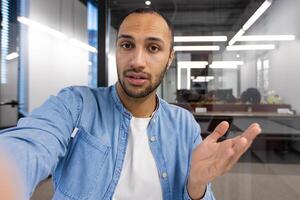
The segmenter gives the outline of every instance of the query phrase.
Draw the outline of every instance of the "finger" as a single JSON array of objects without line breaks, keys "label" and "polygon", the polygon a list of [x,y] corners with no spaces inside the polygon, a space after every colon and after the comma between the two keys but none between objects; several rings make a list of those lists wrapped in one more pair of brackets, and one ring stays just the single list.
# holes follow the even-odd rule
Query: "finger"
[{"label": "finger", "polygon": [[241,155],[250,147],[251,143],[252,142],[248,141],[245,137],[241,137],[239,138],[235,141],[234,140],[233,148],[235,153],[233,157],[233,158],[237,158],[237,161]]},{"label": "finger", "polygon": [[226,168],[227,171],[231,170],[231,169],[238,161],[243,154],[248,150],[251,145],[251,142],[249,141],[247,141],[247,139],[243,137],[239,137],[241,138],[238,138],[233,147],[234,151],[234,154],[231,159]]},{"label": "finger", "polygon": [[207,139],[213,142],[217,142],[217,140],[225,134],[229,127],[229,123],[225,121],[224,121],[220,123],[215,129],[206,139]]},{"label": "finger", "polygon": [[254,123],[250,125],[247,129],[242,135],[242,137],[246,138],[249,142],[252,142],[256,136],[260,134],[261,133],[261,129],[259,124],[255,123]]},{"label": "finger", "polygon": [[234,155],[235,155],[235,152],[233,148],[232,149],[232,144],[228,143],[228,145],[226,145],[226,147],[222,150],[222,154],[217,156],[218,160],[218,161],[220,172],[218,175],[222,175],[228,171],[228,167],[231,163]]},{"label": "finger", "polygon": [[232,139],[233,144],[232,148],[234,153],[233,154],[230,159],[226,164],[225,171],[229,171],[238,161],[243,154],[248,150],[251,145],[253,140],[261,131],[259,124],[255,123],[251,125],[247,128],[247,129],[243,134]]}]

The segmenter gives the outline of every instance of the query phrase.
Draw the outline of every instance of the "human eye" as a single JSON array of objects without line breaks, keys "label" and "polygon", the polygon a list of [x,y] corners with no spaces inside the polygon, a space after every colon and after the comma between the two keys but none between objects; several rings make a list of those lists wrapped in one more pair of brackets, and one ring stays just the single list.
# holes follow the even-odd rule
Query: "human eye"
[{"label": "human eye", "polygon": [[128,42],[122,42],[120,45],[120,47],[126,50],[132,49],[134,46],[132,43]]},{"label": "human eye", "polygon": [[159,51],[160,49],[158,45],[154,45],[152,44],[148,46],[148,50],[152,53],[155,53]]}]

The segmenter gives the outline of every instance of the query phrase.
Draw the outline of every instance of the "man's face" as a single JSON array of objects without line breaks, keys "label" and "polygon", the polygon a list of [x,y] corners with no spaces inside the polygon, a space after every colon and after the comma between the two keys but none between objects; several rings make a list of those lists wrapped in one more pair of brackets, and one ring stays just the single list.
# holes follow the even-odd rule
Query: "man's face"
[{"label": "man's face", "polygon": [[171,35],[167,24],[159,15],[153,14],[146,13],[142,14],[132,14],[126,17],[119,28],[116,51],[116,59],[118,75],[118,80],[122,88],[127,95],[134,98],[140,98],[145,97],[156,90],[160,83],[167,69],[172,61],[174,53],[170,51],[171,45]]}]

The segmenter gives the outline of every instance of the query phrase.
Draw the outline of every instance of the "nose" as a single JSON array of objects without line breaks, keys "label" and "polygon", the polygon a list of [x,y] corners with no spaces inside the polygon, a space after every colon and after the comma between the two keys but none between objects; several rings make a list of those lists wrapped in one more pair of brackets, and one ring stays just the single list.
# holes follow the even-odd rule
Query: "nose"
[{"label": "nose", "polygon": [[133,68],[144,68],[146,65],[146,54],[143,48],[136,48],[132,56],[131,63],[130,63]]}]

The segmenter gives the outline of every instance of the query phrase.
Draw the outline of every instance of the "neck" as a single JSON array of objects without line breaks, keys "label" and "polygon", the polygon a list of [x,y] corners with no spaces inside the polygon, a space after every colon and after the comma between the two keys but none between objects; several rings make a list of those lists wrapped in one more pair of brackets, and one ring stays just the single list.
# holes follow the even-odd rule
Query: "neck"
[{"label": "neck", "polygon": [[156,107],[156,90],[151,93],[145,97],[140,98],[136,98],[128,96],[123,89],[119,82],[118,82],[116,86],[117,92],[120,99],[126,109],[135,117],[139,118],[143,118],[150,117],[154,111]]}]

